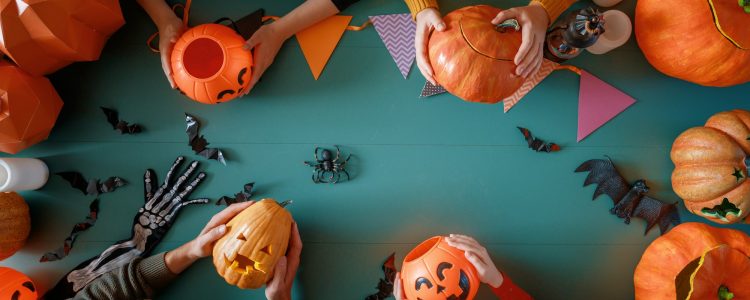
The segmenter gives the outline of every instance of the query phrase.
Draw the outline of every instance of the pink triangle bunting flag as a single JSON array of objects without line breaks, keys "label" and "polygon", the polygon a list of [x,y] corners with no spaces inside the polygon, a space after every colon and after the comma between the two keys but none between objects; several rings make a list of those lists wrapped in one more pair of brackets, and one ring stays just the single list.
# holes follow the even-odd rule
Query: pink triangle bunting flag
[{"label": "pink triangle bunting flag", "polygon": [[373,23],[376,30],[395,62],[399,70],[406,80],[415,58],[415,51],[414,42],[416,26],[412,18],[411,14],[405,14],[394,14],[374,16],[370,16],[370,19]]},{"label": "pink triangle bunting flag", "polygon": [[578,143],[582,140],[636,102],[633,98],[589,73],[581,69],[581,76],[579,92],[578,126],[577,139]]}]

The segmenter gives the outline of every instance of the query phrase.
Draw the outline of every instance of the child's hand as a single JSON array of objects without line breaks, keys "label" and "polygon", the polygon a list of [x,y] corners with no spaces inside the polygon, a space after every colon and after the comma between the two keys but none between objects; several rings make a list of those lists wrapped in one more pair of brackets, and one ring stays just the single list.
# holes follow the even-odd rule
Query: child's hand
[{"label": "child's hand", "polygon": [[253,66],[252,79],[248,87],[242,94],[245,95],[250,92],[250,91],[258,81],[266,70],[273,62],[281,47],[288,37],[288,36],[276,29],[275,23],[270,23],[272,24],[261,26],[247,41],[244,48],[249,51],[254,48],[253,53]]},{"label": "child's hand", "polygon": [[183,23],[178,17],[173,14],[166,20],[158,22],[160,24],[159,29],[159,48],[161,59],[162,68],[172,88],[175,89],[176,85],[173,79],[173,75],[171,65],[171,55],[173,47],[176,42],[181,36],[185,30]]},{"label": "child's hand", "polygon": [[432,30],[443,31],[447,28],[442,18],[440,12],[434,8],[428,8],[423,10],[416,15],[416,32],[415,39],[416,59],[417,65],[424,78],[433,84],[438,85],[434,78],[434,73],[429,61],[428,50],[428,37]]},{"label": "child's hand", "polygon": [[502,11],[492,20],[492,24],[499,24],[508,19],[516,19],[522,27],[522,42],[513,62],[517,65],[516,74],[525,77],[535,73],[541,65],[543,57],[543,47],[547,28],[550,22],[549,17],[545,9],[540,5],[536,3],[532,3],[527,6],[521,7],[517,7]]},{"label": "child's hand", "polygon": [[400,277],[400,272],[397,272],[395,275],[393,291],[393,295],[395,299],[396,300],[404,300],[402,285],[402,281]]},{"label": "child's hand", "polygon": [[283,257],[278,261],[274,271],[274,275],[270,282],[267,283],[265,293],[268,300],[290,300],[293,281],[300,263],[300,258],[302,247],[302,241],[298,229],[296,221],[292,226],[292,230],[287,255]]},{"label": "child's hand", "polygon": [[451,234],[446,240],[449,245],[465,252],[465,256],[473,265],[479,274],[481,282],[486,283],[495,288],[501,286],[503,282],[503,277],[492,261],[486,249],[479,244],[476,240],[468,236],[455,234]]}]

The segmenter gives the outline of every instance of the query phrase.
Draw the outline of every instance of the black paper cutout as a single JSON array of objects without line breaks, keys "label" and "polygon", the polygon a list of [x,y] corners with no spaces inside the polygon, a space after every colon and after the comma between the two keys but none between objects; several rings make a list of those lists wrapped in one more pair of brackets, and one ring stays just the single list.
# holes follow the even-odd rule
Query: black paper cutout
[{"label": "black paper cutout", "polygon": [[104,113],[106,117],[109,124],[116,130],[122,134],[136,134],[142,132],[142,127],[138,124],[130,124],[124,120],[120,120],[118,112],[112,109],[107,108],[103,107],[100,107]]},{"label": "black paper cutout", "polygon": [[125,180],[119,177],[108,177],[105,181],[100,183],[99,179],[91,179],[87,181],[80,172],[60,172],[55,174],[57,174],[70,183],[72,187],[81,191],[86,195],[92,195],[97,196],[101,194],[115,191],[118,188],[128,184]]},{"label": "black paper cutout", "polygon": [[221,163],[226,166],[226,161],[222,151],[217,148],[208,148],[207,145],[209,144],[206,140],[203,135],[199,135],[200,128],[200,124],[198,120],[193,116],[186,113],[186,132],[188,135],[189,140],[189,144],[194,152],[199,155],[205,158],[219,161]]},{"label": "black paper cutout", "polygon": [[382,300],[388,297],[393,295],[393,292],[396,272],[395,265],[395,253],[392,253],[385,261],[381,267],[384,273],[384,278],[379,279],[379,282],[377,286],[378,292],[374,294],[370,295],[365,298],[367,300]]},{"label": "black paper cutout", "polygon": [[216,205],[224,204],[227,206],[237,203],[249,201],[253,194],[254,182],[251,182],[244,185],[242,192],[236,193],[234,197],[227,196],[223,196],[217,200]]},{"label": "black paper cutout", "polygon": [[574,172],[590,172],[583,185],[597,184],[592,200],[603,194],[607,195],[614,201],[614,206],[610,212],[625,220],[625,224],[629,224],[632,217],[642,218],[648,222],[644,235],[658,223],[662,236],[669,228],[671,224],[675,226],[681,223],[676,203],[666,204],[645,195],[649,190],[644,179],[639,179],[631,186],[617,170],[610,158],[606,159],[595,159],[587,161],[580,165]]},{"label": "black paper cutout", "polygon": [[524,136],[529,148],[537,152],[556,152],[561,150],[560,146],[554,143],[548,143],[544,141],[533,136],[531,132],[527,129],[522,127],[517,127],[521,132]]},{"label": "black paper cutout", "polygon": [[63,245],[57,249],[42,256],[39,261],[42,262],[54,261],[59,260],[67,256],[71,250],[78,235],[94,226],[98,218],[99,206],[99,199],[94,199],[89,206],[89,213],[86,217],[85,220],[74,225],[70,234],[64,241]]},{"label": "black paper cutout", "polygon": [[246,40],[250,38],[263,24],[262,19],[265,13],[264,9],[258,9],[252,13],[240,19],[235,23],[236,29],[241,36]]}]

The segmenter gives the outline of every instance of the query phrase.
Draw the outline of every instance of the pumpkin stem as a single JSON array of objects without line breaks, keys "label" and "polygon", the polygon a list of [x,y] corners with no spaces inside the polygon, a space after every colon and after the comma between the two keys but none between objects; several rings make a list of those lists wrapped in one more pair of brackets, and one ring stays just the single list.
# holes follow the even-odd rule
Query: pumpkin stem
[{"label": "pumpkin stem", "polygon": [[750,13],[750,0],[738,0],[738,2],[739,6],[743,8],[746,13]]},{"label": "pumpkin stem", "polygon": [[293,201],[291,200],[286,200],[278,204],[282,207],[286,207],[288,205],[293,203]]},{"label": "pumpkin stem", "polygon": [[729,291],[728,287],[721,285],[718,291],[718,296],[720,300],[730,300],[734,298],[735,297],[734,294]]}]

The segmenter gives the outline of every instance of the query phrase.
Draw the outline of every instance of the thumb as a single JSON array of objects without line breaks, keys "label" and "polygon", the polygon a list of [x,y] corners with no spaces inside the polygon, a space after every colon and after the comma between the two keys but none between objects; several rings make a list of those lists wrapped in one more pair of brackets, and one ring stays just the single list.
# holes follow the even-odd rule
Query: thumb
[{"label": "thumb", "polygon": [[260,43],[259,32],[262,30],[258,30],[248,39],[243,47],[245,50],[249,50],[253,48],[259,44]]},{"label": "thumb", "polygon": [[436,30],[441,32],[445,30],[446,28],[445,22],[441,19],[439,21],[434,24],[435,31]]},{"label": "thumb", "polygon": [[287,265],[287,258],[288,257],[284,256],[280,258],[275,267],[274,274],[274,276],[272,280],[272,284],[280,285],[284,283],[286,275]]},{"label": "thumb", "polygon": [[506,20],[516,18],[517,14],[515,9],[507,9],[509,10],[504,10],[499,13],[498,14],[491,22],[491,23],[496,25],[501,23]]}]

